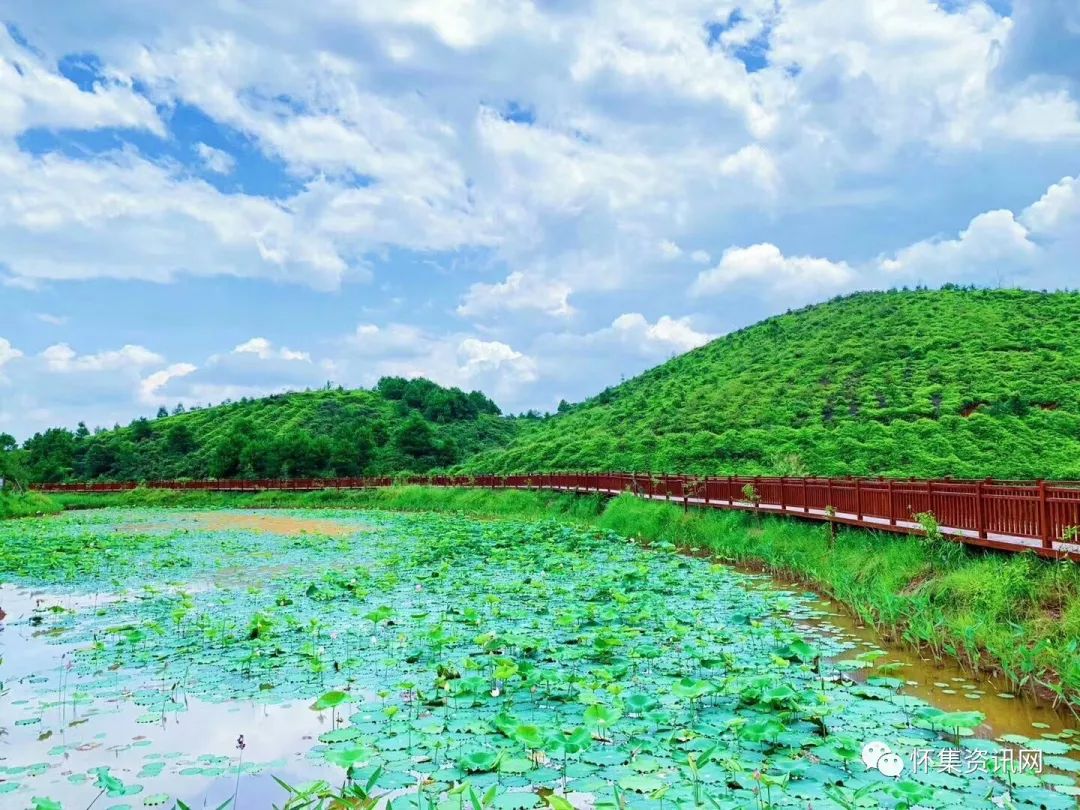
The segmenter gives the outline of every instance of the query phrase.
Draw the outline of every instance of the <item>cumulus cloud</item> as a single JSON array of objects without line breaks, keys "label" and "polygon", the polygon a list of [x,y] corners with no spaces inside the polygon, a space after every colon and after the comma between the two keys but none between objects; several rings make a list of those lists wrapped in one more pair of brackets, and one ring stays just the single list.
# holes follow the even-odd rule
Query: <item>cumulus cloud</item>
[{"label": "cumulus cloud", "polygon": [[416,326],[406,324],[394,323],[383,326],[369,323],[359,325],[353,334],[347,338],[346,344],[354,353],[365,356],[392,355],[407,355],[424,354],[430,346],[430,339],[423,330]]},{"label": "cumulus cloud", "polygon": [[502,372],[513,382],[532,382],[537,379],[535,360],[513,349],[507,344],[497,341],[484,341],[474,338],[466,338],[457,345],[461,373],[467,378],[471,379],[485,373]]},{"label": "cumulus cloud", "polygon": [[914,278],[930,282],[989,279],[1016,284],[1055,287],[1076,279],[1072,276],[1076,253],[1080,246],[1080,178],[1067,177],[1051,186],[1041,198],[1017,214],[1008,210],[991,211],[977,215],[955,238],[936,238],[918,242],[880,260],[880,267],[888,276]]},{"label": "cumulus cloud", "polygon": [[342,341],[341,350],[333,362],[344,377],[356,384],[371,385],[383,376],[425,377],[443,385],[471,389],[478,388],[503,401],[516,401],[525,388],[538,380],[537,364],[534,358],[502,341],[482,339],[474,335],[454,332],[442,333],[404,323],[362,324]]},{"label": "cumulus cloud", "polygon": [[569,303],[570,285],[563,281],[547,279],[541,276],[515,271],[502,282],[491,284],[478,283],[471,285],[457,309],[458,314],[465,316],[479,316],[499,312],[533,310],[552,316],[569,316],[574,311]]},{"label": "cumulus cloud", "polygon": [[198,370],[198,366],[188,363],[174,363],[165,368],[150,374],[139,382],[138,399],[141,403],[153,406],[165,405],[167,401],[175,401],[175,397],[168,399],[162,396],[159,392],[172,380],[189,375]]},{"label": "cumulus cloud", "polygon": [[850,286],[856,277],[854,270],[845,262],[835,262],[827,259],[803,256],[787,257],[774,244],[762,243],[743,248],[733,247],[725,251],[717,265],[699,274],[691,289],[692,293],[700,296],[720,294],[736,285],[751,284],[780,295],[795,295],[820,294]]},{"label": "cumulus cloud", "polygon": [[195,148],[206,169],[217,174],[227,175],[232,173],[235,167],[235,160],[229,153],[200,142]]},{"label": "cumulus cloud", "polygon": [[891,274],[921,277],[928,280],[957,277],[994,266],[1005,267],[1025,265],[1037,257],[1038,247],[1029,240],[1029,231],[1015,219],[1011,211],[999,210],[981,214],[973,219],[967,228],[954,239],[935,239],[916,243],[898,252],[895,257],[884,259],[881,263],[882,269]]},{"label": "cumulus cloud", "polygon": [[[326,375],[347,383],[386,373],[438,373],[443,381],[499,384],[508,397],[546,391],[547,380],[575,372],[584,395],[596,380],[694,345],[732,318],[748,323],[780,307],[846,290],[916,280],[994,282],[1003,271],[1026,283],[1057,287],[1074,279],[1078,236],[1075,179],[1062,180],[1026,210],[1015,195],[1033,175],[1045,182],[1061,177],[1080,135],[1074,16],[1068,0],[1016,0],[1012,21],[984,3],[732,0],[596,0],[588,4],[395,0],[295,5],[269,0],[257,16],[243,5],[194,0],[163,15],[108,2],[57,16],[45,4],[14,0],[6,16],[35,39],[29,47],[9,29],[0,30],[0,282],[10,294],[69,289],[66,281],[102,278],[177,283],[208,276],[303,284],[325,291],[370,278],[363,319],[388,319],[362,325],[325,358],[263,342],[195,361],[179,356],[139,367],[151,396],[212,397],[321,384]],[[648,319],[639,312],[683,312],[688,285],[699,296],[714,296],[705,315]],[[456,301],[455,312],[430,310],[422,327],[385,313],[420,308],[424,299]],[[65,78],[61,59],[87,53],[83,82]],[[181,124],[187,110],[221,131],[192,137]],[[994,181],[994,211],[987,211],[974,173]],[[544,319],[558,319],[552,348],[533,336]],[[451,270],[430,282],[407,269],[427,263]],[[48,360],[35,354],[16,363],[48,373]],[[117,382],[131,398],[132,380],[116,368]]]},{"label": "cumulus cloud", "polygon": [[254,337],[235,347],[232,353],[239,354],[250,353],[264,360],[275,359],[311,362],[310,354],[306,352],[295,351],[284,347],[275,347],[268,339],[261,337]]},{"label": "cumulus cloud", "polygon": [[96,372],[124,369],[135,369],[163,362],[163,358],[158,354],[142,346],[129,344],[117,350],[108,350],[92,354],[79,355],[72,347],[65,343],[51,345],[43,350],[40,355],[50,371],[61,373]]},{"label": "cumulus cloud", "polygon": [[[674,318],[664,314],[651,323],[641,312],[620,314],[607,326],[590,332],[580,333],[566,332],[544,334],[537,339],[538,345],[550,346],[552,350],[545,360],[543,370],[550,373],[557,366],[572,374],[577,368],[588,369],[595,364],[603,364],[614,350],[623,350],[639,360],[653,361],[691,350],[705,344],[718,336],[695,328],[691,317]],[[560,377],[566,378],[568,373],[560,373]],[[581,375],[587,379],[591,372]]]},{"label": "cumulus cloud", "polygon": [[105,127],[120,127],[145,130],[160,135],[164,134],[164,127],[151,103],[132,89],[129,79],[114,76],[84,92],[73,82],[61,75],[37,53],[17,42],[10,28],[0,25],[0,136],[14,136],[34,127],[51,128],[97,129]]},{"label": "cumulus cloud", "polygon": [[680,353],[696,348],[710,341],[715,336],[695,330],[691,325],[689,318],[676,319],[664,315],[651,325],[641,313],[629,313],[618,316],[613,322],[610,328],[625,340],[671,352]]},{"label": "cumulus cloud", "polygon": [[1067,177],[1052,185],[1040,199],[1024,210],[1020,218],[1021,222],[1035,234],[1052,238],[1065,236],[1067,232],[1076,233],[1080,224],[1080,177]]},{"label": "cumulus cloud", "polygon": [[0,338],[0,381],[4,381],[3,372],[3,367],[10,362],[23,356],[22,352],[14,347],[6,338]]},{"label": "cumulus cloud", "polygon": [[166,282],[180,275],[229,275],[291,280],[319,287],[336,287],[350,269],[334,236],[316,227],[307,227],[306,197],[301,196],[284,205],[256,196],[221,193],[205,182],[180,176],[174,168],[158,165],[129,152],[114,153],[91,160],[78,160],[51,153],[38,158],[0,146],[0,243],[4,244],[3,258],[13,275],[32,280],[68,280],[98,277]]}]

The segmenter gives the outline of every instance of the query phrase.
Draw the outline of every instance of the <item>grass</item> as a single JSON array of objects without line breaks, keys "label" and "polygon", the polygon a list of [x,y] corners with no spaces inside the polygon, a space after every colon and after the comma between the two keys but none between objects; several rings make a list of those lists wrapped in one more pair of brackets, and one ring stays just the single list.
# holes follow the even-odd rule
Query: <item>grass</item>
[{"label": "grass", "polygon": [[349,507],[412,511],[457,512],[491,518],[557,518],[655,542],[667,541],[685,549],[704,549],[726,560],[797,578],[842,603],[864,623],[874,626],[885,638],[931,651],[937,657],[955,658],[974,671],[1001,674],[1015,689],[1041,695],[1056,703],[1080,709],[1080,568],[1071,562],[1053,563],[1025,554],[1004,555],[958,546],[953,543],[895,536],[855,529],[840,529],[832,542],[827,527],[793,520],[717,511],[703,512],[623,496],[612,500],[545,492],[397,487],[385,489],[345,492],[231,494],[140,490],[114,495],[57,496],[56,501],[71,509],[101,506],[143,506],[200,508]]},{"label": "grass", "polygon": [[4,519],[36,516],[40,514],[55,514],[63,510],[62,504],[53,498],[36,493],[0,493],[0,519]]}]

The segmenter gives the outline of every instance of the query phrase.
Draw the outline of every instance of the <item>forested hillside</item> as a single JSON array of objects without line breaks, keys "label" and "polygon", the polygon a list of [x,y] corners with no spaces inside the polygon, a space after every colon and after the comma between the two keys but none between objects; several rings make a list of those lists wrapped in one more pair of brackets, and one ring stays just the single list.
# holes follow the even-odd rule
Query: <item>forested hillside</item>
[{"label": "forested hillside", "polygon": [[597,468],[711,473],[1080,478],[1080,294],[948,289],[859,294],[770,319],[688,353],[547,420],[502,448],[487,451],[466,462],[467,470],[497,472]]},{"label": "forested hillside", "polygon": [[76,431],[54,428],[34,436],[18,449],[11,438],[0,437],[0,470],[34,481],[95,480],[143,480],[160,478],[353,476],[446,468],[488,447],[505,444],[516,430],[517,421],[500,416],[499,408],[482,393],[443,388],[424,379],[383,378],[373,390],[324,390],[283,394],[172,414],[161,411],[156,419],[138,419],[126,427],[93,433],[82,426]]},{"label": "forested hillside", "polygon": [[52,429],[29,439],[22,447],[0,434],[0,473],[37,481],[195,477],[294,477],[373,474],[453,468],[474,473],[582,469],[704,473],[929,476],[1080,479],[1080,294],[950,289],[862,293],[779,316],[726,336],[544,420],[508,420],[484,394],[443,388],[429,381],[385,378],[372,390],[327,390],[279,395],[135,421],[126,427],[97,433]]}]

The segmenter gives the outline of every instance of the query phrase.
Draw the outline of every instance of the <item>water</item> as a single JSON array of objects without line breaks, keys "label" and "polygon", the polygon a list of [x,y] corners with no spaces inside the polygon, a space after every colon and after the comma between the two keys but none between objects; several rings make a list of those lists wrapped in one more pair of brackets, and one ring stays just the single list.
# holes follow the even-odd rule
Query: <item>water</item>
[{"label": "water", "polygon": [[[884,807],[895,803],[897,784],[932,792],[933,806],[993,807],[988,798],[1009,793],[1020,807],[1074,807],[1073,765],[1079,771],[1076,726],[1023,698],[999,699],[1000,685],[973,682],[966,674],[891,648],[812,594],[698,560],[639,548],[616,537],[549,523],[477,522],[462,518],[331,511],[186,513],[160,510],[106,511],[0,525],[0,659],[0,807],[32,807],[37,796],[71,807],[216,806],[235,795],[237,807],[262,808],[287,797],[272,775],[295,785],[320,779],[339,787],[352,756],[358,782],[383,767],[375,793],[417,810],[416,787],[444,810],[458,809],[446,789],[466,779],[481,793],[495,785],[498,810],[528,810],[554,789],[582,808],[610,804],[617,784],[631,809],[693,802],[695,790],[686,758],[717,742],[724,755],[704,767],[702,784],[722,810],[757,804],[767,788],[774,806],[829,808],[842,792],[871,787]],[[999,738],[1017,733],[1046,744],[1058,772],[1020,776],[1011,788],[986,775],[911,775],[898,783],[862,766],[856,746],[876,738],[901,751],[917,744],[940,751],[955,743],[917,719],[928,703],[950,712],[977,710],[987,715],[964,746],[1025,747]],[[776,654],[800,642],[814,646],[826,661],[822,670]],[[581,727],[587,742],[561,759],[556,738]],[[313,710],[311,704],[329,690],[341,690],[347,701],[332,710]],[[889,660],[907,663],[895,686],[875,669]],[[878,648],[888,657],[860,667],[843,664]],[[97,799],[102,768],[121,785]],[[599,721],[592,704],[612,712]],[[774,775],[775,787],[754,774]]]}]

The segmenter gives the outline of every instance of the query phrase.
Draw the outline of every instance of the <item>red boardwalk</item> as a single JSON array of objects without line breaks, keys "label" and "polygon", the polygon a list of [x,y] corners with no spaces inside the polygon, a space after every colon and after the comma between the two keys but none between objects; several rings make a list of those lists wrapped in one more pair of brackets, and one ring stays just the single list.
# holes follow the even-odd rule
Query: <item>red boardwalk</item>
[{"label": "red boardwalk", "polygon": [[[687,507],[736,509],[841,523],[900,533],[923,533],[920,516],[931,515],[944,535],[966,543],[1009,551],[1032,551],[1045,557],[1080,560],[1080,483],[932,480],[710,477],[612,472],[608,473],[551,473],[505,476],[416,476],[408,478],[354,478],[174,481],[145,482],[147,488],[243,492],[281,490],[362,489],[404,483],[440,486],[552,490],[610,495],[628,492],[647,499],[674,501]],[[136,489],[136,482],[80,484],[41,484],[33,488],[43,492],[116,492]]]}]

